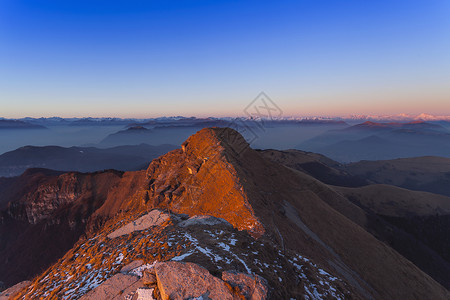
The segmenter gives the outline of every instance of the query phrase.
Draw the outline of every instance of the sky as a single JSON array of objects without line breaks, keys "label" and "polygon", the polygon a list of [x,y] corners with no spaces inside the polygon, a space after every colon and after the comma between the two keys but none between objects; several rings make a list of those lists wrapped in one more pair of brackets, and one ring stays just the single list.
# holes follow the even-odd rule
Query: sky
[{"label": "sky", "polygon": [[341,116],[353,114],[421,114],[450,115],[450,0],[415,0],[343,1],[339,0],[253,1],[212,1],[62,0],[48,1],[1,0],[0,5],[0,117],[60,117],[105,116],[123,117],[190,116],[239,116],[262,90],[273,100],[286,116]]}]

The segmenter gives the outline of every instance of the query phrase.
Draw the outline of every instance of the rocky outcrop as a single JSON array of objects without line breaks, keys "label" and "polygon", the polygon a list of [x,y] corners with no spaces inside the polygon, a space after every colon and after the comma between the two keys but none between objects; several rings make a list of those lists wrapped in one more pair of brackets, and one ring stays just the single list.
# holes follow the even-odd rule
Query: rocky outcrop
[{"label": "rocky outcrop", "polygon": [[156,263],[155,267],[155,273],[157,282],[157,286],[162,299],[165,300],[171,299],[178,300],[197,298],[203,297],[203,299],[244,299],[259,300],[266,299],[268,294],[267,282],[261,276],[254,276],[236,272],[223,272],[222,276],[222,280],[210,274],[205,268],[193,263],[171,262]]},{"label": "rocky outcrop", "polygon": [[267,281],[260,276],[256,275],[250,275],[242,273],[234,272],[222,272],[222,279],[233,287],[238,289],[245,298],[246,299],[256,300],[263,299],[267,299],[268,290]]},{"label": "rocky outcrop", "polygon": [[240,230],[246,230],[256,237],[261,236],[265,231],[261,222],[256,216],[235,167],[231,162],[237,147],[244,146],[248,149],[248,144],[239,133],[231,129],[223,128],[206,128],[193,135],[182,145],[182,149],[175,150],[153,161],[147,169],[147,185],[145,189],[148,200],[147,205],[154,207],[167,208],[172,212],[192,215],[208,215],[224,219]]},{"label": "rocky outcrop", "polygon": [[122,180],[122,172],[112,171],[107,171],[95,173],[70,173],[62,174],[53,171],[37,169],[28,171],[20,177],[14,179],[7,189],[3,188],[3,192],[9,200],[9,207],[5,210],[0,212],[0,280],[9,286],[26,279],[30,279],[61,257],[68,251],[81,236],[87,233],[92,214],[104,204],[110,193],[112,188]]},{"label": "rocky outcrop", "polygon": [[23,188],[22,195],[10,202],[8,212],[10,216],[16,219],[26,221],[31,224],[36,224],[44,220],[51,218],[53,222],[58,222],[53,215],[60,208],[65,207],[83,199],[97,195],[98,199],[97,205],[100,206],[107,197],[107,190],[121,179],[121,172],[106,172],[94,174],[70,173],[63,174],[56,177],[50,176],[43,182],[33,189]]},{"label": "rocky outcrop", "polygon": [[233,295],[225,283],[225,282],[212,275],[205,269],[193,263],[166,262],[156,264],[155,268],[158,287],[162,300],[181,300],[199,297],[201,297],[214,299],[233,300]]},{"label": "rocky outcrop", "polygon": [[[236,272],[223,272],[222,279],[212,275],[208,270],[194,263],[185,263],[170,261],[156,264],[138,271],[139,267],[125,274],[119,273],[110,278],[80,298],[83,300],[93,299],[97,300],[116,299],[144,299],[148,300],[152,299],[175,300],[193,299],[232,300],[242,299],[255,300],[262,300],[267,299],[268,292],[267,281],[258,275],[254,276]],[[126,267],[131,267],[131,264]]]}]

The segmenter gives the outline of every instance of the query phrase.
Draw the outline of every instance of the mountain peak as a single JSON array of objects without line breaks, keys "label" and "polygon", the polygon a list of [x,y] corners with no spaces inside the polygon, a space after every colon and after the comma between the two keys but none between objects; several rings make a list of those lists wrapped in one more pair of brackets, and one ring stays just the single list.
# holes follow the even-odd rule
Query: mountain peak
[{"label": "mountain peak", "polygon": [[423,120],[414,120],[416,121],[412,121],[405,124],[423,124],[427,123]]},{"label": "mountain peak", "polygon": [[212,156],[222,153],[226,153],[229,155],[234,155],[238,154],[244,150],[249,148],[249,145],[239,132],[230,128],[213,127],[211,128],[205,128],[188,138],[182,145],[183,152],[194,155],[199,158],[204,159],[208,159]]},{"label": "mountain peak", "polygon": [[131,126],[133,127],[130,127],[126,130],[129,131],[148,131],[148,129],[142,126]]},{"label": "mountain peak", "polygon": [[375,127],[387,127],[387,125],[382,123],[369,121],[367,121],[361,124],[355,126]]},{"label": "mountain peak", "polygon": [[240,230],[246,230],[256,237],[261,236],[264,232],[263,226],[255,215],[239,176],[235,164],[238,146],[249,146],[244,138],[235,130],[228,128],[204,128],[189,138],[182,144],[182,148],[173,151],[153,161],[147,170],[147,187],[144,192],[144,200],[149,199],[150,203],[146,203],[147,206],[154,207],[167,208],[177,213],[182,213],[190,215],[199,215],[206,214],[225,219]]}]

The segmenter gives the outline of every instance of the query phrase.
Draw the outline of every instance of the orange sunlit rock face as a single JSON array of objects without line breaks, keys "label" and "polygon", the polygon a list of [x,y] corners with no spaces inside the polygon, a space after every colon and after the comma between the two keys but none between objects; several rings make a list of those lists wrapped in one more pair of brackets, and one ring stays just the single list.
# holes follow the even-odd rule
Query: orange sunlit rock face
[{"label": "orange sunlit rock face", "polygon": [[[177,213],[184,213],[190,215],[210,215],[225,219],[240,230],[246,230],[256,237],[261,236],[264,232],[264,228],[255,215],[237,175],[235,168],[230,162],[229,153],[233,146],[221,140],[222,134],[229,134],[233,135],[235,131],[231,129],[215,128],[207,128],[190,137],[183,145],[181,149],[175,150],[153,161],[147,171],[148,185],[147,189],[149,205],[155,207],[167,208]],[[235,142],[241,144],[248,144],[238,133]]]}]

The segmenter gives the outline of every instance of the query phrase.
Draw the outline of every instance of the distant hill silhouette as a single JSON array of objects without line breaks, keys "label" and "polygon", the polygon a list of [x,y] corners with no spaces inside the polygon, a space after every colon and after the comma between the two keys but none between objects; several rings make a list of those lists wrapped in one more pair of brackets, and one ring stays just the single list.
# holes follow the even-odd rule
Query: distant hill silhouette
[{"label": "distant hill silhouette", "polygon": [[45,168],[63,171],[70,171],[91,172],[99,170],[114,169],[125,171],[138,170],[155,158],[176,148],[176,146],[170,145],[165,145],[153,146],[144,144],[129,146],[120,146],[112,148],[102,149],[91,147],[73,147],[67,148],[56,146],[47,146],[43,147],[29,146],[23,147],[0,155],[0,176],[15,176],[19,175],[29,168]]},{"label": "distant hill silhouette", "polygon": [[28,122],[17,120],[8,120],[0,119],[0,130],[5,129],[46,129],[46,127],[41,125],[32,124]]},{"label": "distant hill silhouette", "polygon": [[297,145],[297,149],[305,150],[320,153],[341,162],[353,162],[361,160],[371,160],[390,159],[406,157],[429,156],[439,156],[450,157],[450,131],[442,126],[422,121],[417,121],[406,123],[378,123],[370,121],[338,130],[332,130]]},{"label": "distant hill silhouette", "polygon": [[364,178],[373,183],[382,184],[388,184],[413,190],[424,191],[450,196],[450,158],[436,157],[427,156],[429,157],[420,157],[400,159],[376,161],[362,161],[355,163],[347,164],[344,169],[351,174]]}]

